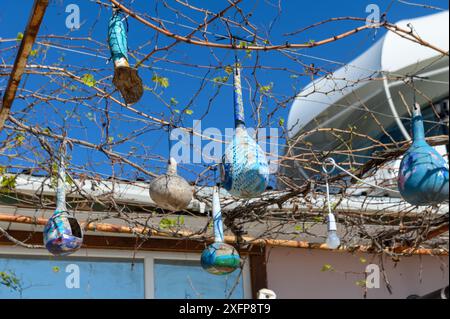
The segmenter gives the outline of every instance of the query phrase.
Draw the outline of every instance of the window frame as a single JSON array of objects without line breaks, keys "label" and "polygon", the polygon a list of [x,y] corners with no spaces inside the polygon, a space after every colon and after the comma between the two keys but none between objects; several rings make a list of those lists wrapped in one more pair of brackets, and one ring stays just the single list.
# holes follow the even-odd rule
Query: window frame
[{"label": "window frame", "polygon": [[[144,299],[154,299],[154,264],[155,260],[172,260],[191,261],[200,260],[201,253],[188,252],[166,251],[137,251],[113,249],[89,249],[83,248],[69,256],[63,258],[67,260],[79,258],[87,259],[90,258],[111,260],[130,259],[138,260],[143,262],[144,272]],[[8,257],[13,256],[17,258],[37,258],[51,256],[46,249],[28,249],[23,247],[5,246],[0,246],[0,257]],[[252,299],[250,272],[250,259],[248,255],[242,256],[244,263],[242,274],[242,279],[244,299]]]}]

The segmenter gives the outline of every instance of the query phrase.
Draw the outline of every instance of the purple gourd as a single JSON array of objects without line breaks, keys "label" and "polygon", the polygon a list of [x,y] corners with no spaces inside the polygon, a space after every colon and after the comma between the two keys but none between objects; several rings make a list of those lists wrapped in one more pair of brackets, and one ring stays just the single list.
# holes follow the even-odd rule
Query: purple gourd
[{"label": "purple gourd", "polygon": [[435,205],[449,200],[449,168],[448,164],[442,156],[432,147],[426,142],[424,130],[423,119],[421,114],[420,107],[416,105],[413,113],[412,126],[413,140],[410,147],[403,157],[401,161],[398,178],[398,188],[402,197],[411,205],[422,206]]},{"label": "purple gourd", "polygon": [[266,189],[269,179],[269,171],[268,162],[265,154],[261,147],[249,134],[245,126],[245,121],[241,82],[241,70],[237,61],[233,72],[234,94],[235,133],[230,143],[227,147],[224,155],[222,159],[222,185],[231,195],[240,198],[251,198],[261,195]]},{"label": "purple gourd", "polygon": [[215,275],[225,275],[234,272],[241,264],[241,260],[238,252],[234,247],[224,242],[224,237],[222,216],[220,204],[220,200],[218,187],[214,187],[213,190],[212,209],[214,234],[214,243],[210,245],[202,252],[201,261],[202,268],[208,272]]},{"label": "purple gourd", "polygon": [[64,142],[61,148],[61,153],[58,168],[57,185],[56,198],[57,202],[55,211],[49,219],[43,230],[43,237],[44,245],[50,253],[56,256],[65,256],[75,252],[81,248],[83,241],[83,231],[75,217],[71,216],[66,207],[65,178],[66,177],[64,159],[65,152],[64,151],[65,147]]}]

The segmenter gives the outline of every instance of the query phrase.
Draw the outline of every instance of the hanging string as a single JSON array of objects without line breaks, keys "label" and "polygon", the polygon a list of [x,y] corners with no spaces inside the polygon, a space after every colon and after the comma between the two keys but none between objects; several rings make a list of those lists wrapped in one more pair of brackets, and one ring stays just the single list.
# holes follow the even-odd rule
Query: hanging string
[{"label": "hanging string", "polygon": [[331,170],[327,171],[326,171],[324,164],[323,169],[327,172],[328,172],[328,174],[333,172],[335,168],[337,168],[351,177],[358,181],[371,187],[386,191],[392,192],[397,194],[401,194],[400,193],[399,191],[388,188],[387,188],[370,183],[359,178],[336,163],[334,159],[330,157],[330,158],[325,159],[324,163],[328,164],[333,166]]}]

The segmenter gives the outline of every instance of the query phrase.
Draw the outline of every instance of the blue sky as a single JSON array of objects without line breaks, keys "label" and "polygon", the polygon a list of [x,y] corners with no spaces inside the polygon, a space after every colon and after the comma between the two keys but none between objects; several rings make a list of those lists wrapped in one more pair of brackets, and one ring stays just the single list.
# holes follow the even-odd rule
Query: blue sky
[{"label": "blue sky", "polygon": [[[205,76],[210,80],[226,74],[222,69],[212,71],[183,64],[225,66],[233,63],[235,53],[220,49],[213,50],[181,43],[168,53],[162,53],[145,63],[150,67],[139,70],[145,85],[153,87],[152,77],[156,74],[168,78],[170,85],[167,89],[156,88],[166,101],[173,99],[179,102],[171,110],[148,92],[134,107],[156,117],[170,119],[174,109],[183,109],[198,90]],[[361,24],[361,22],[338,22],[315,28],[294,36],[286,37],[285,33],[291,32],[328,18],[346,16],[367,17],[366,8],[368,4],[378,4],[382,12],[391,4],[387,17],[390,22],[431,14],[437,11],[385,0],[307,1],[281,0],[282,12],[271,30],[270,39],[273,43],[301,43],[315,41],[335,35]],[[38,35],[64,35],[74,37],[83,37],[87,36],[106,44],[107,24],[111,13],[109,9],[100,7],[92,1],[82,0],[52,0]],[[63,117],[72,114],[68,121],[69,135],[97,143],[102,141],[98,127],[90,118],[95,117],[100,120],[102,112],[79,105],[54,102],[51,106],[42,103],[36,106],[25,118],[29,124],[51,125],[63,122]],[[66,67],[81,77],[91,69],[97,80],[112,74],[112,67],[103,57],[110,57],[107,47],[84,41],[70,41],[74,49],[91,53],[90,48],[100,49],[101,58],[35,45],[39,52],[30,62]],[[384,30],[373,30],[360,33],[340,41],[313,49],[297,50],[300,53],[344,63],[349,62],[370,47],[384,34]],[[155,166],[165,167],[163,158],[167,157],[167,133],[161,128],[153,127],[135,140],[150,148],[144,150],[140,144],[126,143],[113,149],[125,153],[132,151],[146,158],[135,157],[137,162],[148,169],[155,171]],[[33,1],[2,0],[2,9],[0,13],[0,39],[16,38],[18,33],[24,30]],[[267,70],[256,70],[256,77],[261,85],[273,85],[272,94],[281,99],[292,96],[311,81],[311,76],[292,77],[290,72]],[[257,63],[276,68],[287,68],[303,73],[302,67],[277,52],[253,53],[249,56],[240,51],[239,56],[244,67],[244,87],[249,88],[254,92],[256,85],[250,67]],[[233,126],[232,102],[232,89],[228,85],[219,90],[202,122],[203,128],[216,127],[223,132],[225,128]],[[177,16],[160,5],[156,7],[153,1],[129,1],[123,3],[151,16],[184,25],[173,25],[167,22],[166,26],[176,32],[187,34],[191,32],[185,25],[193,25],[181,16]],[[245,12],[254,11],[251,20],[263,36],[269,27],[269,23],[277,16],[277,10],[272,4],[279,1],[254,1],[244,0],[241,6]],[[140,52],[147,53],[153,48],[156,33],[133,19],[129,19],[129,49],[134,50],[142,46]],[[192,127],[192,121],[202,116],[208,108],[209,100],[216,95],[217,86],[209,81],[190,107],[192,112],[181,116],[180,126]],[[73,164],[82,166],[89,161],[89,170],[111,175],[110,166],[103,154],[84,149],[77,148],[72,154]],[[121,120],[112,120],[111,134],[117,140],[137,128],[145,129],[145,125],[134,119],[125,122],[123,116],[137,117],[111,102],[108,107],[122,116]],[[276,106],[272,99],[263,98],[263,126],[278,127],[281,119],[287,119],[290,103],[278,110],[270,119],[266,118]],[[72,3],[79,4],[81,15],[81,29],[71,31],[65,27],[66,6]],[[23,82],[27,90],[35,90],[43,87],[48,78],[37,76],[25,76]],[[312,63],[329,71],[337,69],[339,65],[314,58],[299,57],[305,65]],[[126,165],[123,171],[116,171],[117,175],[126,178],[147,177]],[[190,180],[205,167],[185,164],[183,172]],[[249,98],[249,91],[245,89],[244,94],[249,127],[255,125]],[[13,64],[16,49],[0,51],[0,59],[8,64]],[[208,1],[208,10],[218,11],[226,6],[227,1]],[[448,1],[422,0],[420,2],[448,9]],[[23,110],[27,104],[18,98],[13,105],[13,111]],[[223,26],[212,25],[209,31],[215,34],[226,34]],[[94,93],[76,83],[75,93],[79,95]],[[105,101],[97,98],[90,102],[97,109],[105,105]],[[170,44],[173,40],[159,35],[158,45]],[[0,91],[6,86],[6,77],[0,77]],[[189,1],[192,5],[204,6],[205,1]],[[0,49],[9,47],[15,43],[2,42]],[[52,43],[68,44],[70,42],[51,39]],[[164,56],[177,63],[157,60]],[[160,154],[161,158],[148,158],[150,154]],[[52,88],[54,84],[46,84],[44,91]],[[26,165],[33,161],[22,160],[21,164]],[[191,17],[197,19],[201,16],[191,13]],[[0,163],[7,163],[5,158],[0,157]],[[171,5],[176,6],[175,1],[167,1]]]}]

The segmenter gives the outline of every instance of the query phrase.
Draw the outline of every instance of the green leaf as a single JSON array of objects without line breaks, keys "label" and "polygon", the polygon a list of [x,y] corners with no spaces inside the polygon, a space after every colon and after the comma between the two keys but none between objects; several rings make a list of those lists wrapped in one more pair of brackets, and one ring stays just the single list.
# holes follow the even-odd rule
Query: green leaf
[{"label": "green leaf", "polygon": [[93,75],[88,73],[87,73],[82,76],[82,82],[86,85],[90,87],[94,86],[96,84],[96,80],[95,80]]},{"label": "green leaf", "polygon": [[30,54],[32,57],[37,56],[37,55],[39,51],[38,49],[34,49],[30,51]]},{"label": "green leaf", "polygon": [[17,35],[16,39],[17,41],[21,41],[23,39],[24,35],[22,32],[18,32]]},{"label": "green leaf", "polygon": [[173,96],[170,100],[170,104],[173,106],[177,105],[179,103]]},{"label": "green leaf", "polygon": [[159,226],[161,229],[165,229],[169,228],[174,227],[177,225],[177,221],[176,219],[164,218],[160,220]]},{"label": "green leaf", "polygon": [[359,261],[364,264],[368,261],[363,257],[360,257],[359,260]]},{"label": "green leaf", "polygon": [[366,280],[359,280],[355,282],[356,285],[360,287],[365,288],[366,286]]},{"label": "green leaf", "polygon": [[247,42],[243,41],[240,41],[239,46],[241,48],[246,48],[247,46]]},{"label": "green leaf", "polygon": [[16,184],[16,176],[12,175],[13,176],[3,176],[0,184],[0,188],[5,189],[11,190],[15,188]]},{"label": "green leaf", "polygon": [[189,109],[187,109],[183,112],[188,115],[192,115],[193,114],[193,110]]},{"label": "green leaf", "polygon": [[11,290],[20,291],[22,290],[20,281],[12,271],[8,273],[4,271],[0,271],[0,286],[4,286],[10,288]]},{"label": "green leaf", "polygon": [[156,74],[154,74],[152,78],[152,81],[157,84],[164,88],[170,87],[169,86],[169,79],[166,77],[162,77]]},{"label": "green leaf", "polygon": [[269,84],[264,86],[260,86],[259,90],[260,90],[261,93],[267,93],[271,91],[273,87],[273,83],[272,82],[270,83]]},{"label": "green leaf", "polygon": [[303,231],[303,227],[300,225],[296,225],[294,228],[295,231],[302,232]]},{"label": "green leaf", "polygon": [[233,69],[232,67],[228,65],[228,67],[227,65],[224,69],[227,74],[230,75],[233,73]]},{"label": "green leaf", "polygon": [[58,273],[60,271],[60,267],[56,266],[54,266],[53,268],[52,266],[52,271],[56,273]]},{"label": "green leaf", "polygon": [[318,222],[323,222],[324,220],[325,219],[321,216],[314,216],[313,220],[315,220],[313,221],[320,223]]},{"label": "green leaf", "polygon": [[281,117],[279,119],[279,124],[278,122],[279,126],[283,127],[285,122],[285,119]]},{"label": "green leaf", "polygon": [[213,78],[213,82],[216,84],[222,84],[227,82],[229,78],[229,76],[221,76]]},{"label": "green leaf", "polygon": [[333,267],[329,264],[324,264],[321,270],[322,272],[333,271],[334,271]]},{"label": "green leaf", "polygon": [[19,146],[23,144],[25,140],[25,136],[21,134],[17,134],[15,138],[16,141]]}]

